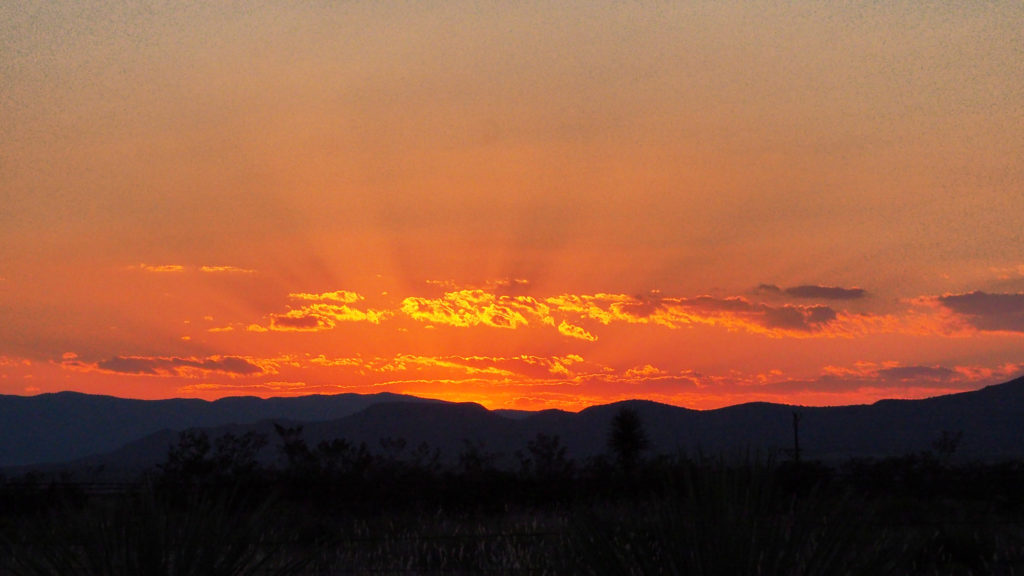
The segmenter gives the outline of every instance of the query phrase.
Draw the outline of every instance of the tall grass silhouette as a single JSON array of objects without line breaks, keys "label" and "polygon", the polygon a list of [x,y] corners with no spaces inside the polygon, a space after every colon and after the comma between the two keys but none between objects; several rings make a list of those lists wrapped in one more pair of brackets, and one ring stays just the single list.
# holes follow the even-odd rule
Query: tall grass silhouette
[{"label": "tall grass silhouette", "polygon": [[574,524],[575,573],[602,575],[684,574],[689,575],[827,575],[887,573],[886,566],[899,563],[899,546],[894,539],[871,529],[872,512],[868,503],[816,485],[799,492],[785,485],[786,472],[766,461],[754,460],[737,465],[722,460],[693,463],[665,479],[664,493],[654,498],[631,498],[578,515]]},{"label": "tall grass silhouette", "polygon": [[62,506],[24,522],[15,537],[18,541],[8,543],[11,553],[7,568],[13,576],[119,576],[140,575],[165,576],[286,576],[298,573],[308,561],[296,557],[288,542],[293,538],[279,522],[278,511],[272,500],[256,503],[236,493],[208,493],[194,492],[183,499],[163,497],[148,487],[132,493],[109,498],[80,510]]}]

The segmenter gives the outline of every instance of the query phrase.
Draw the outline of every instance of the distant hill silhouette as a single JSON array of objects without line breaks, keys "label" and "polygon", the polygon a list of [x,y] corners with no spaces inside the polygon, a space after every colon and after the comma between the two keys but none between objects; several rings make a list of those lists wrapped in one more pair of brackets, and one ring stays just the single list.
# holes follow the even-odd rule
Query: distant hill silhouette
[{"label": "distant hill silhouette", "polygon": [[578,413],[550,410],[538,412],[490,411],[477,404],[441,402],[391,394],[323,396],[266,399],[229,398],[213,402],[197,400],[140,401],[66,393],[28,397],[0,396],[0,466],[77,461],[83,465],[139,469],[162,462],[181,429],[205,427],[212,438],[227,432],[238,434],[253,431],[265,434],[271,442],[263,457],[273,458],[277,438],[272,423],[303,427],[303,436],[310,446],[340,437],[378,452],[381,438],[404,438],[410,451],[423,442],[437,448],[450,463],[469,442],[494,455],[498,465],[515,465],[515,454],[539,433],[558,435],[572,457],[584,458],[604,453],[611,419],[625,405],[638,412],[651,440],[651,453],[757,454],[785,459],[793,443],[792,414],[799,411],[801,445],[805,458],[832,461],[861,457],[901,456],[930,450],[943,433],[963,433],[956,456],[968,460],[1024,458],[1024,378],[974,391],[918,400],[883,400],[871,405],[832,407],[802,407],[765,403],[749,403],[705,412],[640,400],[590,407]]},{"label": "distant hill silhouette", "polygon": [[401,400],[412,402],[437,402],[393,393],[321,395],[286,398],[228,397],[211,402],[197,399],[177,399],[150,401],[66,392],[25,397],[0,394],[0,467],[67,461],[114,450],[130,442],[163,429],[178,430],[251,423],[269,419],[308,421],[337,419],[357,412],[373,404]]}]

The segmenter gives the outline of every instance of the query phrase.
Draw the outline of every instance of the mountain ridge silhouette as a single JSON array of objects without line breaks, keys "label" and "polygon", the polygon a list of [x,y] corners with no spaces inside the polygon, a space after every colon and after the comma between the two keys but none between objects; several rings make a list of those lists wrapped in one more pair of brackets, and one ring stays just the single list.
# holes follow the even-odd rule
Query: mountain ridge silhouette
[{"label": "mountain ridge silhouette", "polygon": [[187,399],[145,401],[67,392],[28,397],[0,395],[0,467],[8,468],[65,463],[137,468],[161,462],[182,429],[204,429],[213,437],[226,433],[257,432],[276,442],[273,423],[301,427],[308,445],[340,438],[378,451],[381,438],[404,439],[409,450],[425,441],[451,462],[468,444],[490,453],[498,464],[514,465],[516,453],[538,434],[558,436],[572,458],[587,458],[604,453],[610,420],[623,406],[637,410],[651,439],[651,454],[704,453],[756,453],[771,457],[787,457],[793,442],[792,413],[800,413],[800,442],[805,458],[829,461],[915,454],[930,450],[944,434],[963,433],[957,452],[959,458],[984,460],[1024,458],[1024,377],[974,390],[916,400],[881,400],[871,404],[828,407],[812,407],[756,402],[698,411],[642,399],[588,407],[576,413],[550,409],[536,412],[493,410],[474,403],[455,403],[390,393],[323,395],[283,398],[230,397],[214,401]]}]

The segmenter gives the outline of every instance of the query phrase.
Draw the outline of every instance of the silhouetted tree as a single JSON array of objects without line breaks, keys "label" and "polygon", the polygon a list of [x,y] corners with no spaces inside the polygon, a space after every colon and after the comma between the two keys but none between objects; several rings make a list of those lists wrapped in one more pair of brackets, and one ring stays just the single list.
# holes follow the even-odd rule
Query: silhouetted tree
[{"label": "silhouetted tree", "polygon": [[373,462],[373,458],[364,442],[356,446],[344,439],[337,438],[330,441],[321,441],[318,445],[314,456],[320,472],[328,479],[336,479],[340,477],[346,477],[350,479],[362,478]]},{"label": "silhouetted tree", "polygon": [[486,451],[482,443],[464,439],[464,447],[458,456],[458,468],[463,474],[471,476],[478,476],[484,473],[494,470],[497,454]]},{"label": "silhouetted tree", "polygon": [[249,432],[240,436],[229,433],[224,434],[211,442],[206,431],[187,430],[180,433],[177,444],[169,447],[166,461],[159,468],[163,475],[164,480],[172,482],[236,482],[245,479],[252,479],[259,468],[258,453],[266,444],[266,436],[253,432]]},{"label": "silhouetted tree", "polygon": [[215,464],[210,457],[211,445],[208,434],[202,431],[192,430],[185,430],[180,433],[176,444],[169,447],[166,461],[159,467],[166,479],[178,482],[202,480],[209,478],[215,470]]},{"label": "silhouetted tree", "polygon": [[344,473],[350,459],[353,446],[345,439],[336,438],[330,441],[321,441],[317,446],[316,453],[312,457],[316,461],[318,469],[328,476],[332,476]]},{"label": "silhouetted tree", "polygon": [[409,464],[401,459],[408,442],[403,438],[394,438],[389,436],[378,439],[381,449],[380,454],[375,458],[374,467],[378,476],[385,475],[396,476],[400,476],[408,470]]},{"label": "silhouetted tree", "polygon": [[433,475],[439,473],[441,466],[441,451],[437,448],[433,448],[426,442],[421,442],[417,447],[410,452],[409,461],[411,468],[428,475]]},{"label": "silhouetted tree", "polygon": [[275,423],[275,430],[282,442],[281,451],[285,458],[289,473],[300,476],[308,476],[318,469],[317,458],[309,448],[302,435],[303,426],[285,427]]},{"label": "silhouetted tree", "polygon": [[391,462],[398,461],[407,444],[406,438],[394,438],[389,436],[380,438],[379,441],[383,455],[386,460]]},{"label": "silhouetted tree", "polygon": [[614,456],[621,470],[630,475],[640,460],[642,453],[649,447],[650,441],[639,415],[635,409],[628,407],[622,407],[612,420],[608,441],[608,447]]},{"label": "silhouetted tree", "polygon": [[215,440],[213,459],[216,468],[217,474],[231,476],[237,479],[250,476],[259,469],[258,456],[259,451],[268,443],[265,435],[254,432],[248,432],[240,436],[229,433],[223,435]]},{"label": "silhouetted tree", "polygon": [[571,475],[574,467],[574,462],[566,457],[566,447],[562,444],[558,435],[551,436],[539,432],[534,439],[527,441],[527,454],[520,453],[521,472],[525,475],[541,480],[548,480],[567,477]]}]

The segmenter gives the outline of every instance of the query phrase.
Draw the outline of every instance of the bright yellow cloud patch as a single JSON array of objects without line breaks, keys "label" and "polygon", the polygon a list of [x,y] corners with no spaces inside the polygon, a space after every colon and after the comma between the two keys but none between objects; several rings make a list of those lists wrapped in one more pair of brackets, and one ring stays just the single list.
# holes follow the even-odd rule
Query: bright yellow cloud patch
[{"label": "bright yellow cloud patch", "polygon": [[563,320],[558,327],[558,331],[562,334],[569,337],[581,340],[592,342],[597,340],[597,337],[588,332],[587,330],[579,326],[571,324]]},{"label": "bright yellow cloud patch", "polygon": [[359,309],[348,305],[364,300],[363,296],[355,292],[339,290],[325,293],[290,293],[289,298],[310,303],[286,312],[268,315],[269,326],[251,325],[247,330],[257,332],[275,331],[280,332],[320,332],[334,329],[338,323],[349,322],[367,322],[373,324],[378,324],[393,313],[387,310]]},{"label": "bright yellow cloud patch", "polygon": [[434,299],[415,297],[404,298],[400,310],[411,318],[426,323],[464,327],[481,325],[485,326],[512,329],[530,324],[524,314],[539,315],[543,309],[537,310],[538,303],[533,298],[499,296],[480,290],[462,290],[446,293],[440,298]]},{"label": "bright yellow cloud patch", "polygon": [[655,378],[664,377],[669,374],[665,371],[657,368],[650,364],[645,364],[645,365],[632,368],[627,370],[625,374],[626,378]]},{"label": "bright yellow cloud patch", "polygon": [[323,302],[339,302],[347,304],[351,304],[362,300],[365,298],[358,293],[344,290],[319,293],[293,293],[289,294],[289,298],[293,299]]},{"label": "bright yellow cloud patch", "polygon": [[353,305],[366,299],[361,294],[345,290],[316,293],[295,292],[288,295],[303,304],[286,312],[267,315],[267,323],[250,325],[249,331],[312,332],[332,330],[341,323],[360,322],[379,324],[393,317],[406,317],[431,328],[440,326],[515,329],[533,326],[552,328],[562,335],[579,341],[594,342],[601,336],[594,329],[594,325],[607,326],[618,324],[659,326],[670,329],[703,326],[776,338],[854,337],[878,333],[947,334],[957,329],[952,321],[928,310],[900,316],[856,313],[822,304],[756,302],[743,297],[667,297],[655,292],[642,297],[614,293],[564,294],[543,298],[498,294],[482,289],[449,290],[438,297],[407,296],[394,308],[360,308]]}]

